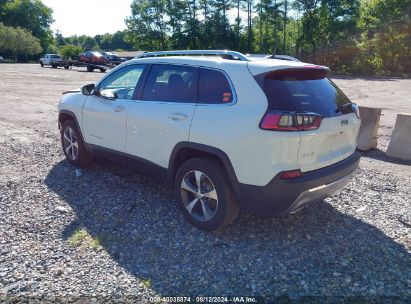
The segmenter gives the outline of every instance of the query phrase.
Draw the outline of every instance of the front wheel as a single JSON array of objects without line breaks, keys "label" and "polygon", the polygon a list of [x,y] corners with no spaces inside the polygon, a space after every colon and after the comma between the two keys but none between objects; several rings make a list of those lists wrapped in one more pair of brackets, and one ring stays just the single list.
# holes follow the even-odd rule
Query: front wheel
[{"label": "front wheel", "polygon": [[43,67],[44,67],[44,65],[40,60],[40,66]]},{"label": "front wheel", "polygon": [[188,221],[198,228],[207,231],[212,231],[221,229],[234,222],[238,214],[239,210],[227,175],[221,164],[213,159],[207,158],[195,158],[187,161],[180,167],[177,173],[175,181],[175,191],[179,205]]},{"label": "front wheel", "polygon": [[79,166],[83,166],[88,164],[92,159],[92,157],[86,149],[83,141],[79,131],[76,125],[73,120],[67,120],[62,124],[61,133],[61,140],[64,153],[67,159],[72,165]]}]

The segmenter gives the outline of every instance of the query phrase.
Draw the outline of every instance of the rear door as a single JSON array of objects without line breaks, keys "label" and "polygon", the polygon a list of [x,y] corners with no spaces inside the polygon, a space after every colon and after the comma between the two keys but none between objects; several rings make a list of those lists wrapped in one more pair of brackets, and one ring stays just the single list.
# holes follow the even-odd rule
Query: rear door
[{"label": "rear door", "polygon": [[132,103],[128,112],[127,119],[127,154],[131,156],[135,156],[152,162],[167,169],[171,153],[176,144],[181,141],[188,141],[190,126],[196,105],[198,67],[163,64],[153,64],[149,73],[143,89],[136,101]]},{"label": "rear door", "polygon": [[266,76],[263,82],[263,88],[267,96],[269,104],[269,110],[276,111],[295,112],[300,125],[309,113],[321,115],[321,123],[318,129],[299,131],[301,137],[298,154],[298,164],[302,172],[310,171],[331,165],[346,158],[356,150],[358,133],[360,125],[360,121],[355,112],[356,107],[332,81],[325,77],[324,69],[314,69],[300,68],[274,72]]}]

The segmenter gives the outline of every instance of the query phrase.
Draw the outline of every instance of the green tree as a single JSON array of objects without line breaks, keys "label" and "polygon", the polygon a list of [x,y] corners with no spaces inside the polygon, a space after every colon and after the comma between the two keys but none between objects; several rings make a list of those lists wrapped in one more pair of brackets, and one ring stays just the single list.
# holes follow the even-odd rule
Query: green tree
[{"label": "green tree", "polygon": [[27,61],[29,56],[37,55],[43,51],[42,50],[39,40],[35,37],[28,31],[19,27],[16,28],[5,26],[0,22],[0,53],[12,55],[17,61],[18,56],[22,56]]},{"label": "green tree", "polygon": [[3,3],[1,20],[5,25],[13,27],[20,27],[28,30],[31,34],[39,39],[42,47],[47,50],[48,45],[53,43],[53,35],[50,26],[53,21],[52,14],[52,9],[46,6],[39,0],[2,0]]},{"label": "green tree", "polygon": [[73,59],[71,60],[77,59],[79,55],[83,52],[83,48],[80,46],[70,44],[66,44],[60,48],[60,54],[66,59]]},{"label": "green tree", "polygon": [[131,16],[125,19],[128,27],[128,32],[126,36],[127,41],[131,43],[136,47],[140,49],[151,50],[163,50],[167,49],[167,37],[168,25],[165,20],[166,14],[167,4],[166,0],[134,0],[131,5]]}]

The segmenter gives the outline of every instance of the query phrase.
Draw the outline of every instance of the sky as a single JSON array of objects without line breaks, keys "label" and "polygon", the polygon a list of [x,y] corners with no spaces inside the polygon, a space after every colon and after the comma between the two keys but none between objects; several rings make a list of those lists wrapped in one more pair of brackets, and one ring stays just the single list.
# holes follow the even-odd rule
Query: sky
[{"label": "sky", "polygon": [[85,35],[94,36],[98,34],[110,33],[114,33],[119,30],[124,30],[126,27],[124,20],[126,17],[131,15],[131,11],[130,7],[132,0],[72,0],[68,1],[62,0],[41,0],[44,4],[53,9],[53,17],[55,21],[52,25],[52,29],[55,33],[57,30],[65,37],[76,35]]}]

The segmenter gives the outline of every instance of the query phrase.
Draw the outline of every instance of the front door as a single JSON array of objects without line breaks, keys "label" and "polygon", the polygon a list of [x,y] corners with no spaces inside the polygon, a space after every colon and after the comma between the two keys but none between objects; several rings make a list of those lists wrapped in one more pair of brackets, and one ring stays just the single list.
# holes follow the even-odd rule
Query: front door
[{"label": "front door", "polygon": [[89,144],[121,152],[126,153],[127,112],[133,102],[136,88],[145,66],[143,65],[127,65],[110,74],[97,85],[95,94],[87,97],[83,109],[83,129],[85,141]]}]

